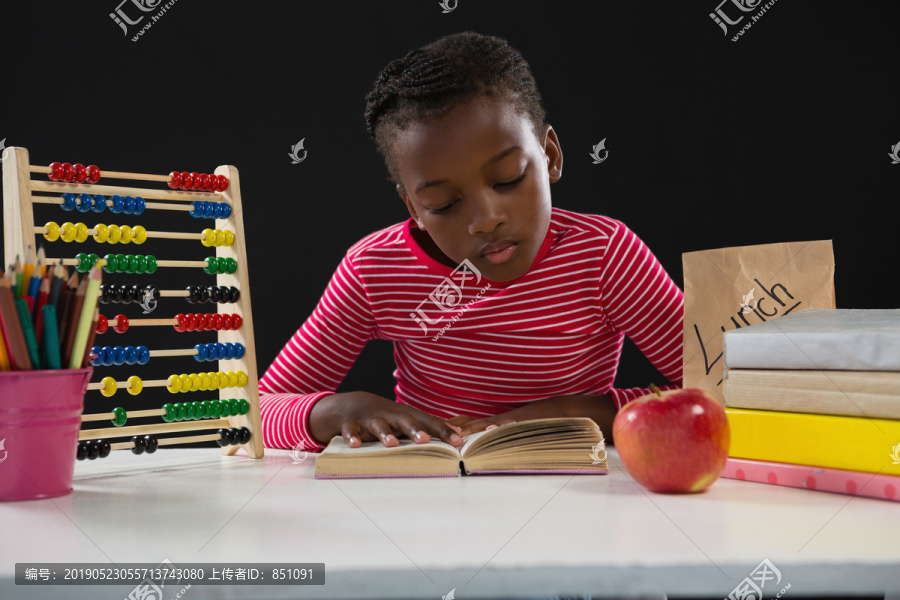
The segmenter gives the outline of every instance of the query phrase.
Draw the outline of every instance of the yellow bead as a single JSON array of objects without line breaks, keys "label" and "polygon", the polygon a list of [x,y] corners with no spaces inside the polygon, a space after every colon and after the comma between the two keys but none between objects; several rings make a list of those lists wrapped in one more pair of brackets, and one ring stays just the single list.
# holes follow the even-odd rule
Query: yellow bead
[{"label": "yellow bead", "polygon": [[130,384],[128,389],[128,393],[132,395],[137,395],[141,393],[143,386],[142,380],[137,376],[132,375],[126,380]]},{"label": "yellow bead", "polygon": [[121,234],[121,238],[120,243],[125,244],[131,243],[133,236],[133,231],[131,227],[127,225],[121,225],[120,228]]},{"label": "yellow bead", "polygon": [[189,375],[191,382],[191,391],[198,391],[200,388],[200,377],[198,373],[193,373]]},{"label": "yellow bead", "polygon": [[57,241],[60,236],[60,227],[57,223],[50,221],[52,222],[47,222],[44,226],[48,231],[43,234],[46,239],[51,242]]},{"label": "yellow bead", "polygon": [[112,244],[116,244],[120,242],[121,236],[121,228],[117,225],[109,225],[108,228],[109,232],[108,243]]},{"label": "yellow bead", "polygon": [[225,246],[230,246],[234,243],[235,237],[233,232],[229,230],[224,230],[224,242],[223,242]]},{"label": "yellow bead", "polygon": [[219,383],[218,387],[220,390],[229,387],[229,381],[228,374],[220,370],[217,374],[219,377]]},{"label": "yellow bead", "polygon": [[101,379],[101,383],[103,386],[100,391],[103,396],[109,397],[113,396],[117,390],[117,384],[115,380],[111,377],[105,377]]},{"label": "yellow bead", "polygon": [[212,390],[219,389],[220,379],[218,373],[214,372],[208,372],[207,375],[209,378],[209,387],[208,389]]},{"label": "yellow bead", "polygon": [[204,229],[202,233],[201,243],[206,247],[211,247],[215,245],[215,231],[212,229]]},{"label": "yellow bead", "polygon": [[215,246],[221,246],[225,244],[225,232],[222,230],[215,230]]},{"label": "yellow bead", "polygon": [[192,384],[190,375],[186,374],[180,374],[181,384],[181,392],[186,393],[191,391],[191,386]]},{"label": "yellow bead", "polygon": [[168,381],[167,390],[171,393],[176,393],[180,391],[181,387],[181,378],[177,375],[173,374],[168,377]]},{"label": "yellow bead", "polygon": [[199,385],[198,389],[202,391],[208,390],[210,385],[210,376],[206,373],[198,373],[199,381]]},{"label": "yellow bead", "polygon": [[83,223],[77,223],[75,226],[76,235],[75,236],[75,241],[78,243],[82,243],[86,241],[89,236],[87,226]]},{"label": "yellow bead", "polygon": [[133,242],[139,245],[144,243],[147,239],[147,230],[142,226],[138,225],[133,227],[133,231],[134,237]]},{"label": "yellow bead", "polygon": [[74,223],[68,222],[64,222],[60,228],[60,235],[63,241],[68,243],[74,241],[76,236],[76,227]]},{"label": "yellow bead", "polygon": [[228,375],[229,387],[235,387],[237,384],[237,373],[233,372],[227,372]]},{"label": "yellow bead", "polygon": [[94,226],[97,233],[93,236],[95,241],[99,243],[104,243],[108,240],[110,232],[106,225],[101,223]]},{"label": "yellow bead", "polygon": [[237,387],[243,387],[248,383],[248,378],[245,372],[241,371],[237,371]]}]

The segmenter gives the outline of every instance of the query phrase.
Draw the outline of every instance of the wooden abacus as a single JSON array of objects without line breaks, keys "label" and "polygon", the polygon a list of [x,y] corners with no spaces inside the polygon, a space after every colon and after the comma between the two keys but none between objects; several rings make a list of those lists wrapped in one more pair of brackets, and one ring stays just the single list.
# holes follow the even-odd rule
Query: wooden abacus
[{"label": "wooden abacus", "polygon": [[[204,261],[158,260],[152,255],[107,254],[104,258],[80,252],[76,258],[47,258],[50,268],[61,263],[85,272],[98,261],[107,272],[154,273],[157,268],[200,268],[216,277],[216,286],[191,286],[186,290],[161,290],[149,285],[143,300],[157,302],[166,297],[186,297],[193,302],[217,301],[216,314],[179,314],[174,317],[130,320],[123,315],[99,320],[97,332],[109,327],[121,333],[131,326],[172,326],[178,331],[218,331],[218,342],[173,350],[149,350],[144,346],[106,347],[92,357],[96,379],[99,366],[115,364],[143,365],[152,357],[192,356],[197,360],[219,360],[219,372],[172,375],[168,379],[143,381],[135,375],[120,383],[108,377],[89,383],[82,423],[110,419],[115,428],[83,429],[79,435],[79,454],[90,453],[90,458],[105,457],[111,450],[130,449],[138,454],[165,445],[217,441],[225,455],[234,455],[241,446],[254,459],[263,457],[257,372],[238,170],[231,166],[219,166],[213,175],[175,172],[165,175],[101,171],[96,166],[53,162],[49,167],[30,165],[27,148],[10,147],[3,166],[4,242],[6,260],[25,253],[27,246],[37,247],[35,235],[55,246],[55,242],[82,242],[92,235],[97,242],[142,244],[152,238],[195,240],[217,252]],[[81,223],[34,225],[34,204],[56,204],[69,211],[98,214],[108,209],[115,214],[139,215],[145,210],[164,210],[188,213],[197,218],[216,218],[216,228],[200,232],[148,231],[140,226],[97,225],[91,228]],[[145,388],[165,386],[169,392],[218,390],[219,400],[165,404],[159,409],[129,411],[118,407],[111,412],[88,413],[91,389],[109,397],[120,388],[135,396]],[[101,178],[167,183],[169,189],[159,189],[98,185]],[[164,422],[123,427],[127,418],[163,417]],[[132,291],[105,286],[106,302]],[[156,438],[160,434],[211,430],[204,434]],[[48,174],[50,182],[31,178],[32,174]]]}]

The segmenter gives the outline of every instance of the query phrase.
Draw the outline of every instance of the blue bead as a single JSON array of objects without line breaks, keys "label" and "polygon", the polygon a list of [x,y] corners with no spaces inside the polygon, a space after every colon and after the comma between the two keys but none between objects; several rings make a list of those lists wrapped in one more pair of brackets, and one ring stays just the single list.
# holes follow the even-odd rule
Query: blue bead
[{"label": "blue bead", "polygon": [[93,197],[94,203],[92,208],[93,212],[98,213],[104,212],[107,207],[106,200],[104,196],[98,194]]},{"label": "blue bead", "polygon": [[125,349],[126,353],[125,364],[132,365],[136,363],[138,358],[138,353],[137,349],[133,346],[126,346]]},{"label": "blue bead", "polygon": [[149,360],[150,356],[149,349],[145,346],[138,346],[137,349],[138,354],[137,363],[141,365],[146,364]]},{"label": "blue bead", "polygon": [[90,195],[85,193],[81,193],[78,197],[80,201],[77,206],[77,210],[82,213],[87,213],[92,209],[93,205],[93,201]]},{"label": "blue bead", "polygon": [[122,346],[115,346],[114,351],[114,364],[119,365],[125,364],[126,360],[126,349]]},{"label": "blue bead", "polygon": [[110,208],[110,211],[115,214],[119,214],[123,212],[124,206],[124,201],[122,197],[118,195],[113,195],[111,198],[112,204]]},{"label": "blue bead", "polygon": [[222,214],[222,210],[223,203],[217,202],[212,202],[213,208],[213,212],[212,217],[216,219],[221,218]]},{"label": "blue bead", "polygon": [[227,218],[231,215],[232,211],[231,206],[227,203],[221,203],[221,217],[219,217],[223,219]]},{"label": "blue bead", "polygon": [[[235,347],[233,343],[225,343],[224,346],[224,359],[233,359],[235,354]],[[223,357],[220,353],[220,359]]]},{"label": "blue bead", "polygon": [[189,214],[195,218],[203,218],[203,201],[192,201],[193,210]]},{"label": "blue bead", "polygon": [[128,196],[124,196],[124,213],[130,215],[134,213],[136,202],[134,197]]},{"label": "blue bead", "polygon": [[235,359],[240,359],[244,356],[245,352],[245,346],[239,343],[234,343],[235,349]]},{"label": "blue bead", "polygon": [[64,193],[62,197],[64,201],[61,207],[63,210],[68,212],[74,210],[77,204],[75,195],[72,193]]},{"label": "blue bead", "polygon": [[201,362],[207,360],[208,354],[207,344],[198,344],[193,347],[198,352],[194,357],[195,361]]},{"label": "blue bead", "polygon": [[105,346],[102,348],[103,356],[103,360],[102,364],[106,366],[113,365],[115,360],[115,349],[111,346]]},{"label": "blue bead", "polygon": [[93,346],[90,351],[90,354],[97,355],[96,357],[91,359],[91,365],[95,367],[103,365],[103,355],[102,348],[97,346]]},{"label": "blue bead", "polygon": [[204,211],[204,216],[207,218],[214,218],[215,208],[215,203],[211,202],[205,202]]},{"label": "blue bead", "polygon": [[141,215],[146,209],[146,203],[143,197],[137,196],[139,197],[135,197],[135,207],[133,213],[135,215]]}]

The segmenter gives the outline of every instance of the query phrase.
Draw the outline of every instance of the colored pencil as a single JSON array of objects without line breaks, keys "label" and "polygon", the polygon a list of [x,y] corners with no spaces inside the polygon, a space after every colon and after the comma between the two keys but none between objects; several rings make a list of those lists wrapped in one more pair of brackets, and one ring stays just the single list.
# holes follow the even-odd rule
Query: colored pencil
[{"label": "colored pencil", "polygon": [[2,335],[0,335],[0,371],[7,371],[11,370],[11,365],[9,361],[9,357],[5,342]]},{"label": "colored pencil", "polygon": [[65,339],[63,346],[63,359],[62,364],[66,365],[70,363],[71,358],[84,302],[88,283],[88,278],[83,278],[78,286],[69,311],[69,318],[65,329],[61,332]]},{"label": "colored pencil", "polygon": [[60,345],[58,334],[56,312],[56,308],[53,304],[43,307],[42,312],[42,318],[44,323],[45,329],[43,340],[41,344],[42,352],[42,356],[48,369],[61,369]]},{"label": "colored pencil", "polygon": [[0,328],[2,328],[3,336],[8,351],[11,368],[15,370],[24,370],[32,368],[26,342],[16,308],[11,278],[0,273]]},{"label": "colored pencil", "polygon": [[78,274],[76,271],[67,281],[62,291],[59,305],[57,307],[57,325],[60,342],[63,347],[66,341],[65,336],[68,326],[71,307],[78,284]]},{"label": "colored pencil", "polygon": [[35,334],[39,343],[40,343],[43,327],[43,314],[41,309],[49,302],[50,280],[49,276],[42,279],[34,309],[32,314],[35,327]]},{"label": "colored pencil", "polygon": [[75,334],[73,347],[70,352],[69,369],[79,369],[82,365],[87,342],[90,332],[90,328],[94,313],[97,307],[99,287],[102,280],[102,271],[100,267],[95,265],[84,280],[85,290],[83,296],[83,303],[80,313]]},{"label": "colored pencil", "polygon": [[12,265],[14,276],[11,280],[11,284],[14,286],[13,289],[15,298],[22,296],[22,265],[18,254],[15,263]]},{"label": "colored pencil", "polygon": [[65,279],[66,270],[60,262],[52,271],[52,276],[53,280],[51,286],[51,291],[48,303],[58,307],[60,295]]},{"label": "colored pencil", "polygon": [[47,263],[46,254],[44,250],[43,246],[40,246],[37,255],[37,264],[39,268],[40,272],[40,277],[42,278],[46,275],[47,267]]},{"label": "colored pencil", "polygon": [[81,368],[86,368],[90,366],[91,358],[91,349],[95,341],[96,335],[97,325],[99,318],[99,306],[95,308],[88,339],[85,350]]},{"label": "colored pencil", "polygon": [[37,369],[41,368],[41,362],[37,343],[31,321],[31,316],[28,310],[26,301],[22,298],[18,298],[15,302],[26,343],[27,350],[32,364],[32,368]]},{"label": "colored pencil", "polygon": [[22,282],[18,297],[24,297],[28,292],[34,267],[34,254],[31,246],[28,246],[26,253],[25,261],[22,267]]}]

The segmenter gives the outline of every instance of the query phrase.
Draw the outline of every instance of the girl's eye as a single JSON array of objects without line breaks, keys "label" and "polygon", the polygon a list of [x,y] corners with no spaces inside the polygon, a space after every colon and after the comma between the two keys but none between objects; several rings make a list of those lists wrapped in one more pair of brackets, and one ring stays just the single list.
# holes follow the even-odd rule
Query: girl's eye
[{"label": "girl's eye", "polygon": [[513,187],[522,181],[525,177],[525,173],[524,172],[521,176],[514,180],[513,181],[497,184],[496,183],[497,187]]},{"label": "girl's eye", "polygon": [[447,205],[439,209],[428,209],[431,214],[442,214],[448,212],[458,201],[458,199],[453,201]]}]

